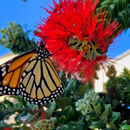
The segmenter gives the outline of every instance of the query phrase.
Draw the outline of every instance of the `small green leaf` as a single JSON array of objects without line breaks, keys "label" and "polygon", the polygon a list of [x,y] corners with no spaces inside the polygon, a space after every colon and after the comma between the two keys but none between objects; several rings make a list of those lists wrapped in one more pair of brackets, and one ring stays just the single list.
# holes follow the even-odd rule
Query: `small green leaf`
[{"label": "small green leaf", "polygon": [[109,114],[109,109],[105,110],[102,114],[100,118],[104,120],[106,117],[107,119],[107,117]]},{"label": "small green leaf", "polygon": [[98,121],[99,120],[99,116],[98,118],[95,114],[95,116],[93,115],[89,117],[89,120],[94,121]]},{"label": "small green leaf", "polygon": [[72,107],[70,107],[68,112],[67,117],[68,121],[74,118],[74,111]]},{"label": "small green leaf", "polygon": [[101,6],[110,5],[112,4],[112,0],[107,0],[109,1],[105,0],[104,2],[101,2]]},{"label": "small green leaf", "polygon": [[65,107],[63,111],[63,114],[66,115],[67,115],[67,114],[72,106],[68,105],[70,106]]},{"label": "small green leaf", "polygon": [[120,128],[123,130],[130,130],[130,125],[125,125]]},{"label": "small green leaf", "polygon": [[27,100],[26,102],[23,98],[22,100],[22,97],[19,96],[18,99],[20,104],[25,107],[27,106]]},{"label": "small green leaf", "polygon": [[119,102],[115,99],[113,99],[112,102],[113,109],[115,109],[118,103]]},{"label": "small green leaf", "polygon": [[114,7],[114,12],[115,16],[117,16],[119,11],[119,0],[114,0],[115,8]]},{"label": "small green leaf", "polygon": [[95,112],[97,113],[101,112],[102,108],[101,104],[99,102],[95,107]]},{"label": "small green leaf", "polygon": [[86,130],[85,125],[85,123],[81,120],[80,120],[76,122],[78,129],[79,130]]},{"label": "small green leaf", "polygon": [[64,125],[61,127],[62,128],[57,130],[69,130],[69,126],[68,125]]},{"label": "small green leaf", "polygon": [[63,108],[69,105],[71,105],[71,98],[67,97],[63,98],[58,98],[56,101],[57,104],[59,108]]},{"label": "small green leaf", "polygon": [[86,93],[89,88],[88,87],[88,86],[79,85],[78,89],[77,90],[77,95],[81,97]]},{"label": "small green leaf", "polygon": [[9,106],[7,107],[13,107],[13,103],[11,102],[5,98],[4,101],[5,104]]},{"label": "small green leaf", "polygon": [[127,120],[123,120],[125,121],[122,121],[121,126],[126,125],[127,125]]},{"label": "small green leaf", "polygon": [[71,120],[74,116],[74,111],[72,106],[68,106],[63,110],[63,114],[67,117],[67,120]]},{"label": "small green leaf", "polygon": [[59,118],[59,123],[62,124],[66,124],[67,122],[66,116],[64,115]]},{"label": "small green leaf", "polygon": [[100,103],[102,108],[101,112],[104,112],[105,110],[105,105],[102,99],[100,99]]},{"label": "small green leaf", "polygon": [[92,126],[91,124],[89,128],[94,129],[96,128],[101,129],[105,129],[106,128],[106,124],[104,122],[100,121],[96,122],[92,122]]},{"label": "small green leaf", "polygon": [[112,117],[113,111],[112,112],[112,107],[109,107],[109,111],[108,118],[109,119]]},{"label": "small green leaf", "polygon": [[[68,123],[70,129],[73,130],[79,130],[79,128],[77,122],[71,121]],[[82,130],[83,130],[83,129],[82,128]]]},{"label": "small green leaf", "polygon": [[47,110],[47,116],[49,119],[51,115],[54,110],[55,110],[56,106],[56,102],[52,102],[49,104],[49,108]]},{"label": "small green leaf", "polygon": [[71,93],[73,89],[73,84],[74,80],[70,80],[69,83],[68,82],[66,89],[65,87],[66,95],[66,96],[70,96]]},{"label": "small green leaf", "polygon": [[113,112],[112,118],[110,120],[110,125],[115,124],[113,125],[118,125],[118,124],[120,120],[120,113],[118,112]]}]

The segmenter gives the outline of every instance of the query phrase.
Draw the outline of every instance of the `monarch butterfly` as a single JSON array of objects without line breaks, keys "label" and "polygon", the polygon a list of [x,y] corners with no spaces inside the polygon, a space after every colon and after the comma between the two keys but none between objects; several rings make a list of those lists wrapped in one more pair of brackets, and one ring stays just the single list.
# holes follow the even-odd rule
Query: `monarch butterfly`
[{"label": "monarch butterfly", "polygon": [[12,59],[13,60],[8,61],[0,66],[0,96],[5,95],[20,95],[24,98],[23,99],[33,104],[40,105],[46,104],[53,101],[58,97],[60,96],[63,91],[63,86],[61,81],[49,57],[50,55],[49,51],[45,48],[45,45],[42,41],[38,46],[36,50],[30,51],[23,54]]}]

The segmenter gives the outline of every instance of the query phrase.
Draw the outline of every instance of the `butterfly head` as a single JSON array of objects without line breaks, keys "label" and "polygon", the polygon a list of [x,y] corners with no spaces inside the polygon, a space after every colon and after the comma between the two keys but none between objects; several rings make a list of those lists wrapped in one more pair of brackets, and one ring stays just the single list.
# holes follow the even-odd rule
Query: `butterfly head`
[{"label": "butterfly head", "polygon": [[49,51],[45,48],[45,44],[42,40],[38,45],[36,51],[38,55],[39,59],[44,59],[49,57],[50,55]]}]

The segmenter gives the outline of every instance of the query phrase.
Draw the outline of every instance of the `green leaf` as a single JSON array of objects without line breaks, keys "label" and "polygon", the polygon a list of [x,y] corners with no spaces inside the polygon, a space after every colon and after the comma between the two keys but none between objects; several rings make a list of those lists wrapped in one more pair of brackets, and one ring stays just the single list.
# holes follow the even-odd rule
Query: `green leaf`
[{"label": "green leaf", "polygon": [[99,121],[100,120],[98,116],[94,115],[91,115],[89,118],[90,121]]},{"label": "green leaf", "polygon": [[13,103],[8,100],[7,100],[5,97],[4,102],[7,106],[12,108],[13,107]]},{"label": "green leaf", "polygon": [[114,0],[115,8],[114,7],[114,12],[115,16],[117,16],[119,11],[119,0]]},{"label": "green leaf", "polygon": [[107,117],[109,120],[112,116],[113,112],[112,110],[112,107],[109,107],[109,113]]},{"label": "green leaf", "polygon": [[67,115],[67,119],[68,121],[74,118],[74,112],[73,107],[70,107],[68,112]]},{"label": "green leaf", "polygon": [[102,114],[100,118],[104,120],[104,119],[107,120],[107,118],[111,118],[112,116],[112,109],[110,104],[105,104],[105,110]]},{"label": "green leaf", "polygon": [[76,122],[78,129],[79,130],[86,130],[85,125],[85,123],[81,120],[80,120]]},{"label": "green leaf", "polygon": [[76,126],[76,122],[72,121],[71,120],[68,124],[70,125],[68,126]]},{"label": "green leaf", "polygon": [[74,80],[70,80],[69,83],[68,83],[66,88],[65,89],[66,93],[65,91],[66,95],[66,96],[70,96],[71,93],[74,88],[73,85]]},{"label": "green leaf", "polygon": [[100,121],[96,122],[92,122],[92,123],[89,128],[93,129],[97,128],[101,129],[105,129],[106,128],[106,124],[104,122]]},{"label": "green leaf", "polygon": [[105,110],[105,102],[104,104],[103,99],[101,99],[99,100],[102,108],[101,112],[104,112]]},{"label": "green leaf", "polygon": [[125,18],[122,12],[119,12],[119,13],[118,17],[117,17],[120,22],[121,23],[123,27],[127,27],[126,26]]},{"label": "green leaf", "polygon": [[118,125],[120,120],[120,113],[118,112],[113,112],[112,118],[110,120],[110,125],[115,124],[113,125]]},{"label": "green leaf", "polygon": [[52,113],[56,108],[56,102],[52,102],[49,104],[49,108],[47,110],[47,116],[49,119]]},{"label": "green leaf", "polygon": [[126,125],[127,125],[127,120],[123,120],[125,121],[122,121],[121,126]]},{"label": "green leaf", "polygon": [[63,111],[63,114],[66,115],[67,115],[67,114],[69,110],[72,106],[68,105],[70,106],[66,106]]},{"label": "green leaf", "polygon": [[69,105],[71,105],[71,98],[67,97],[63,98],[58,98],[56,101],[57,104],[59,108],[63,108]]},{"label": "green leaf", "polygon": [[74,118],[74,111],[72,106],[68,106],[64,108],[66,109],[63,110],[63,115],[65,115],[68,121]]},{"label": "green leaf", "polygon": [[102,114],[100,118],[104,120],[105,119],[107,119],[107,117],[109,114],[109,109],[105,110]]},{"label": "green leaf", "polygon": [[103,2],[101,2],[101,6],[110,5],[112,4],[112,0],[106,0]]},{"label": "green leaf", "polygon": [[130,125],[125,125],[121,127],[121,130],[130,130]]},{"label": "green leaf", "polygon": [[104,10],[108,10],[109,6],[110,5],[105,5],[96,9],[96,13],[100,13],[99,12],[102,8],[103,12]]},{"label": "green leaf", "polygon": [[113,99],[112,102],[113,109],[115,109],[118,103],[119,102],[115,99]]},{"label": "green leaf", "polygon": [[95,107],[95,111],[97,114],[101,112],[102,108],[101,104],[99,102]]},{"label": "green leaf", "polygon": [[115,4],[113,4],[109,6],[108,10],[111,14],[112,19],[114,16],[114,12]]},{"label": "green leaf", "polygon": [[27,105],[27,100],[26,102],[23,98],[22,100],[22,97],[18,96],[17,99],[21,106],[26,107]]},{"label": "green leaf", "polygon": [[77,90],[77,95],[81,97],[87,92],[89,88],[88,87],[88,86],[79,85],[79,86]]},{"label": "green leaf", "polygon": [[[69,126],[67,125],[63,125],[61,128],[61,130],[69,130]],[[58,130],[60,130],[59,128]]]},{"label": "green leaf", "polygon": [[59,121],[60,124],[66,124],[67,122],[66,116],[64,115],[60,117],[58,121]]},{"label": "green leaf", "polygon": [[85,127],[84,123],[83,122],[83,121],[76,122],[72,121],[71,121],[67,124],[69,125],[69,129],[72,130],[86,130]]}]

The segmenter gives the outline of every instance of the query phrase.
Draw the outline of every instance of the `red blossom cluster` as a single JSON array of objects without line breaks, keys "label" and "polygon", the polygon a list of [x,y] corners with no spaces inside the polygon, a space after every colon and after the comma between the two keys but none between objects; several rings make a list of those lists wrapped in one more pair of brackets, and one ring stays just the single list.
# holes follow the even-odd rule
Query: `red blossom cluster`
[{"label": "red blossom cluster", "polygon": [[72,75],[78,74],[82,73],[82,77],[84,81],[88,81],[90,78],[94,77],[96,70],[97,66],[98,66],[107,60],[106,52],[108,51],[108,47],[112,44],[113,40],[118,33],[117,30],[120,26],[116,21],[111,22],[110,20],[108,21],[105,20],[107,14],[103,11],[101,10],[97,13],[95,13],[95,9],[97,4],[98,4],[99,0],[60,0],[59,3],[53,0],[53,6],[50,6],[50,9],[46,9],[49,15],[46,20],[44,18],[38,25],[38,27],[39,33],[35,33],[35,35],[45,39],[47,49],[49,50],[52,55],[53,59],[55,60],[58,65],[58,69],[61,70],[69,72]]}]

